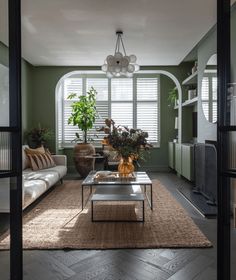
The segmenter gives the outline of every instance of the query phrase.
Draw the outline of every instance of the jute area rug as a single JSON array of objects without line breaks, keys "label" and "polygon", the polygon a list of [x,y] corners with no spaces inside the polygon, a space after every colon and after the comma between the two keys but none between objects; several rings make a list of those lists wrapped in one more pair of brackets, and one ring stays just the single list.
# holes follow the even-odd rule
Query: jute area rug
[{"label": "jute area rug", "polygon": [[[210,242],[193,222],[186,212],[161,183],[156,180],[153,181],[153,194],[154,208],[152,212],[145,200],[145,223],[111,222],[91,222],[91,213],[90,202],[87,202],[85,209],[81,212],[81,181],[72,180],[58,186],[31,210],[24,215],[23,222],[23,245],[24,249],[100,249],[126,248],[177,248],[212,247]],[[142,214],[140,202],[108,202],[98,203],[95,207],[95,218],[110,219],[139,219]],[[0,249],[9,249],[9,234],[7,233],[0,237]]]}]

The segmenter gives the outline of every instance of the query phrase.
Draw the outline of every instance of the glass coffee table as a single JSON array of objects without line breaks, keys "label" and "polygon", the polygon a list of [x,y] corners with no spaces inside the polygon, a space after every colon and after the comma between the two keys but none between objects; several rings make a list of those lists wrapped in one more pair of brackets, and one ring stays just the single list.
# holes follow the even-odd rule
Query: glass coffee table
[{"label": "glass coffee table", "polygon": [[[146,172],[134,172],[135,180],[130,181],[121,179],[122,180],[110,181],[99,181],[95,180],[96,171],[91,171],[82,183],[81,193],[82,199],[82,211],[85,205],[84,200],[84,188],[90,188],[90,193],[88,199],[85,201],[87,202],[91,196],[92,210],[92,221],[93,219],[93,202],[96,201],[142,201],[144,202],[144,198],[145,196],[152,211],[153,209],[153,201],[152,182]],[[150,195],[148,195],[147,188],[150,188]],[[143,222],[144,220],[144,204],[143,205]],[[95,188],[95,193],[93,193],[93,188]]]}]

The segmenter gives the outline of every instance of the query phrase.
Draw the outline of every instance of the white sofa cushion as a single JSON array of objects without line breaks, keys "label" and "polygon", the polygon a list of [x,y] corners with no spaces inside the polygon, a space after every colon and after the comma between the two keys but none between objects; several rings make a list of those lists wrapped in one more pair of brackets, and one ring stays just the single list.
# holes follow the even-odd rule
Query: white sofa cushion
[{"label": "white sofa cushion", "polygon": [[24,201],[23,208],[25,208],[34,201],[42,194],[48,189],[47,184],[45,181],[41,180],[25,180],[24,185]]},{"label": "white sofa cushion", "polygon": [[[38,197],[55,184],[66,175],[67,171],[66,165],[67,161],[66,156],[62,155],[57,155],[53,156],[56,164],[59,164],[54,167],[36,171],[32,171],[29,167],[28,159],[24,150],[27,145],[25,145],[22,150],[23,162],[23,182],[22,195],[23,209],[25,208],[38,198]],[[10,178],[5,178],[0,180],[0,212],[9,212],[9,198]]]}]

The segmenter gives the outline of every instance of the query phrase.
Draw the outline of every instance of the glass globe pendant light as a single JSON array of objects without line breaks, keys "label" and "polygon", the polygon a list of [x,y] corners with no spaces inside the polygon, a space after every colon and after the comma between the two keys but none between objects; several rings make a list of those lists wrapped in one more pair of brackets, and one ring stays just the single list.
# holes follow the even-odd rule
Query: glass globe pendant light
[{"label": "glass globe pendant light", "polygon": [[[136,64],[137,58],[134,54],[127,56],[122,37],[123,33],[122,31],[118,31],[116,32],[117,38],[114,55],[108,55],[104,63],[101,68],[103,72],[105,72],[108,78],[124,76],[128,77],[132,77],[133,73],[139,71],[140,68],[138,64]],[[122,50],[123,48],[123,52],[122,54]]]}]

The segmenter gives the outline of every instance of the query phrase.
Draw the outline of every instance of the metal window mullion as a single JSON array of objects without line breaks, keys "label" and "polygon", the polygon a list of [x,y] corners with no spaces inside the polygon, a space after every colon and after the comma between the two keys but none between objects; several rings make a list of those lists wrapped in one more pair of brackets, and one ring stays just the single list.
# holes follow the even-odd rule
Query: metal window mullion
[{"label": "metal window mullion", "polygon": [[137,128],[137,78],[135,75],[133,78],[133,127],[136,128]]},{"label": "metal window mullion", "polygon": [[87,83],[86,85],[87,81],[87,76],[86,75],[82,75],[82,93],[85,97],[87,89]]},{"label": "metal window mullion", "polygon": [[111,88],[111,79],[108,79],[108,118],[111,118],[111,93],[112,95]]},{"label": "metal window mullion", "polygon": [[62,92],[61,100],[62,102],[61,101],[62,107],[62,145],[64,149],[65,137],[65,130],[64,126],[65,118],[65,105],[66,101],[64,97],[65,97],[65,88],[64,79],[62,83],[62,89],[63,87]]},{"label": "metal window mullion", "polygon": [[160,110],[161,110],[160,106],[161,100],[161,94],[160,89],[161,91],[160,79],[160,75],[157,75],[157,80],[158,84],[157,89],[157,112],[158,110],[157,115],[158,113],[157,127],[158,131],[157,132],[158,137],[157,140],[157,144],[160,148],[161,131],[160,133],[161,128],[160,130],[161,122],[161,114]]},{"label": "metal window mullion", "polygon": [[212,122],[213,117],[212,110],[213,112],[212,100],[213,96],[212,81],[212,77],[209,77],[209,98],[208,102],[209,110],[209,121]]}]

